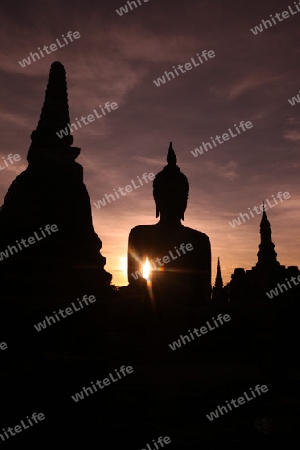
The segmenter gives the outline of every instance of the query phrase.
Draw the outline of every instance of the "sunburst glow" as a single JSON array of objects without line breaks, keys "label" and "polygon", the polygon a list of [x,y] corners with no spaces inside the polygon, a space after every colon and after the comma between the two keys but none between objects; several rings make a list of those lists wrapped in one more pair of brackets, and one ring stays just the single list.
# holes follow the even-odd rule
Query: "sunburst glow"
[{"label": "sunburst glow", "polygon": [[147,257],[146,260],[144,264],[143,265],[142,272],[143,278],[148,279],[150,275],[151,271],[151,268],[150,263]]}]

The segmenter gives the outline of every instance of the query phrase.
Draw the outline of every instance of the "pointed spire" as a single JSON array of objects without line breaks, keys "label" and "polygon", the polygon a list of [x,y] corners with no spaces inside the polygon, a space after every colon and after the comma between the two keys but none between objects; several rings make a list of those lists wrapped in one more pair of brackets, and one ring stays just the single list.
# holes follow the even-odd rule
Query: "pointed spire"
[{"label": "pointed spire", "polygon": [[269,227],[271,230],[270,222],[268,220],[267,215],[265,209],[264,200],[263,203],[263,212],[261,221],[260,225],[261,229],[263,227]]},{"label": "pointed spire", "polygon": [[215,282],[215,288],[223,288],[223,282],[221,273],[220,260],[218,256],[217,271]]},{"label": "pointed spire", "polygon": [[217,270],[217,275],[220,275],[221,277],[221,275],[220,260],[218,256]]},{"label": "pointed spire", "polygon": [[217,302],[222,302],[227,301],[227,299],[226,288],[224,288],[223,283],[221,272],[220,260],[218,256],[217,271],[215,280],[215,284],[212,290],[212,301]]},{"label": "pointed spire", "polygon": [[[260,229],[261,241],[259,245],[259,252],[257,253],[258,259],[256,266],[263,267],[274,265],[279,265],[279,262],[277,260],[277,254],[275,250],[275,245],[272,241],[272,236],[271,225],[269,221],[264,206],[263,210],[262,218],[260,224]],[[264,205],[264,201],[263,204]]]},{"label": "pointed spire", "polygon": [[177,160],[175,152],[172,146],[172,142],[170,142],[167,158],[168,166],[176,166],[177,164]]},{"label": "pointed spire", "polygon": [[260,224],[260,233],[266,236],[267,233],[269,235],[269,239],[267,240],[271,240],[271,226],[269,220],[268,220],[265,208],[264,201],[263,202],[263,209],[262,218]]},{"label": "pointed spire", "polygon": [[[70,157],[74,160],[80,153],[80,149],[71,146],[73,142],[73,136],[71,136],[68,126],[70,122],[67,88],[66,75],[65,69],[62,63],[56,61],[51,65],[45,98],[37,128],[31,134],[32,143],[27,157],[28,162],[32,162],[35,157],[48,153],[48,157],[56,155],[65,159]],[[56,133],[62,130],[68,130],[68,134],[61,137]]]}]

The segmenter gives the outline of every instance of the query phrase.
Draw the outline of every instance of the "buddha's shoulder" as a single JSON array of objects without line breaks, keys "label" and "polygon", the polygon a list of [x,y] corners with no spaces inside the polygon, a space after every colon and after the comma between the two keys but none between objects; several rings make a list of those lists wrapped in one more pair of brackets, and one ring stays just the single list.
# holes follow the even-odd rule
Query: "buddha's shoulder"
[{"label": "buddha's shoulder", "polygon": [[190,236],[196,240],[204,241],[208,241],[209,243],[209,237],[204,233],[194,229],[188,227],[184,227],[186,234],[190,235]]},{"label": "buddha's shoulder", "polygon": [[154,233],[155,231],[155,225],[138,225],[131,229],[130,234],[132,236],[138,236],[146,234]]},{"label": "buddha's shoulder", "polygon": [[[156,225],[140,225],[131,229],[130,234],[131,237],[147,236],[156,235],[159,231],[159,230]],[[188,236],[192,239],[196,241],[198,241],[205,242],[203,241],[209,242],[209,238],[206,234],[188,227],[183,227],[182,229],[182,233]]]}]

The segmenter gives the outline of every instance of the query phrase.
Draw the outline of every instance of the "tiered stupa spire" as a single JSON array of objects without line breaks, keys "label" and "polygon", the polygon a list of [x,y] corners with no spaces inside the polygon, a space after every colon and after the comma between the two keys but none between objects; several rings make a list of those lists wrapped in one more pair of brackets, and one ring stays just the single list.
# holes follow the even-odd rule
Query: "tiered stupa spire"
[{"label": "tiered stupa spire", "polygon": [[68,130],[68,125],[70,122],[67,87],[66,74],[64,66],[59,62],[55,62],[51,65],[48,82],[45,94],[45,98],[37,128],[31,134],[32,143],[28,153],[28,163],[32,162],[37,158],[45,157],[53,159],[62,158],[65,162],[66,160],[73,161],[80,153],[80,148],[71,147],[74,138],[69,134],[59,137],[57,133],[63,130]]}]

